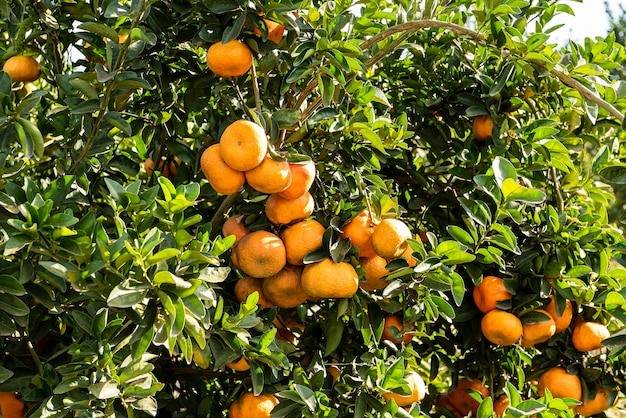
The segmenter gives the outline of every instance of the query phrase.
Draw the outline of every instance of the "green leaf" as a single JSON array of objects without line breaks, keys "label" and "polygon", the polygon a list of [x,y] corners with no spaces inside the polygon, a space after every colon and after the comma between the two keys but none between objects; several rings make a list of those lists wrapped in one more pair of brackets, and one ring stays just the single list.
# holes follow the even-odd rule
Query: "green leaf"
[{"label": "green leaf", "polygon": [[[173,248],[167,248],[158,252],[147,257],[145,264],[147,268],[158,263],[169,259],[177,256],[180,254],[180,250]],[[161,273],[167,273],[165,272],[158,272]]]},{"label": "green leaf", "polygon": [[384,389],[390,390],[396,388],[402,384],[405,372],[404,358],[400,357],[393,363],[388,367],[381,379],[380,386]]},{"label": "green leaf", "polygon": [[132,129],[130,124],[126,120],[122,118],[121,114],[118,112],[110,111],[105,114],[104,119],[109,123],[121,131],[128,136],[132,136]]},{"label": "green leaf", "polygon": [[0,293],[0,310],[17,317],[26,316],[30,313],[30,309],[22,300],[13,295],[8,294],[4,293]]},{"label": "green leaf", "polygon": [[21,117],[16,118],[17,123],[15,126],[23,148],[26,158],[31,158],[34,156],[39,158],[43,155],[44,143],[42,135],[38,127],[28,120]]},{"label": "green leaf", "polygon": [[455,225],[447,225],[446,229],[450,236],[460,243],[469,247],[471,247],[476,243],[470,234],[461,228]]},{"label": "green leaf", "polygon": [[95,34],[101,37],[107,38],[115,42],[118,42],[119,35],[115,30],[106,25],[101,23],[91,22],[85,22],[78,26],[78,28],[82,29]]},{"label": "green leaf", "polygon": [[0,367],[0,383],[3,383],[9,380],[14,374],[14,372],[1,366]]},{"label": "green leaf", "polygon": [[118,285],[112,290],[107,299],[107,303],[110,307],[123,308],[129,308],[143,301],[147,293],[147,288],[133,286],[126,282],[125,283]]},{"label": "green leaf", "polygon": [[115,380],[109,380],[109,381],[93,384],[88,387],[89,392],[98,399],[110,399],[119,396],[120,391]]},{"label": "green leaf", "polygon": [[336,304],[334,309],[329,312],[327,320],[327,339],[325,349],[325,356],[328,356],[336,350],[342,340],[344,325],[340,318],[339,319]]},{"label": "green leaf", "polygon": [[613,164],[599,170],[599,175],[610,184],[626,184],[626,164]]},{"label": "green leaf", "polygon": [[512,179],[513,181],[517,181],[517,172],[515,168],[511,162],[504,158],[500,157],[496,157],[493,162],[492,166],[497,184],[502,188],[502,185],[505,179]]},{"label": "green leaf", "polygon": [[4,274],[0,274],[0,292],[10,294],[16,296],[21,296],[27,293],[26,292],[23,286],[17,279],[12,276]]},{"label": "green leaf", "polygon": [[313,412],[317,410],[317,401],[315,396],[315,392],[306,386],[300,384],[294,383],[293,387],[309,410]]}]

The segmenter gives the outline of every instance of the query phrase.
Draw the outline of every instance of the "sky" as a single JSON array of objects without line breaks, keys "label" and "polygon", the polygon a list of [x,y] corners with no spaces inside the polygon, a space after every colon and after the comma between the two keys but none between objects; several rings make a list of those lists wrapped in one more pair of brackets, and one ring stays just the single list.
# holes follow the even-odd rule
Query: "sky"
[{"label": "sky", "polygon": [[[557,31],[552,38],[552,39],[560,44],[566,43],[568,38],[580,43],[587,37],[603,36],[608,33],[608,18],[605,12],[604,0],[584,0],[583,3],[579,3],[571,1],[565,2],[571,6],[575,13],[575,16],[561,14],[554,18],[550,23],[563,23],[566,25]],[[608,0],[609,5],[616,15],[619,15],[619,6],[621,5],[626,9],[626,0]]]}]

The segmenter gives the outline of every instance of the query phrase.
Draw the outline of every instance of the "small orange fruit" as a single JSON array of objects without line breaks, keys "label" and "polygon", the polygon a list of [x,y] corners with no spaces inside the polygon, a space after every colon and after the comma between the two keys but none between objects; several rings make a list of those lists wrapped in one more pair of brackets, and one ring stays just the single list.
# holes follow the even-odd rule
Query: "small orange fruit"
[{"label": "small orange fruit", "polygon": [[372,234],[374,230],[374,221],[368,210],[363,210],[346,224],[342,229],[341,237],[344,239],[350,239],[352,245],[358,248],[360,257],[372,257],[377,256],[372,245]]},{"label": "small orange fruit", "polygon": [[269,194],[282,192],[291,184],[292,178],[289,164],[285,161],[279,161],[275,160],[267,153],[262,162],[254,168],[245,172],[245,176],[248,183],[252,188],[262,193]]},{"label": "small orange fruit", "polygon": [[461,418],[462,416],[454,407],[449,400],[449,394],[446,392],[440,394],[435,403],[435,409],[438,413],[445,414],[446,417],[451,415],[457,418]]},{"label": "small orange fruit", "polygon": [[462,416],[465,416],[471,412],[472,416],[476,416],[480,403],[469,394],[469,391],[474,390],[478,391],[485,399],[489,394],[489,389],[478,379],[471,380],[467,378],[460,378],[456,388],[448,394],[448,399],[450,403]]},{"label": "small orange fruit", "polygon": [[509,346],[517,343],[522,336],[523,328],[522,324],[518,317],[511,313],[498,309],[494,309],[485,314],[481,321],[481,329],[485,338],[494,344],[504,346]]},{"label": "small orange fruit", "polygon": [[256,396],[250,392],[245,392],[239,399],[232,403],[229,409],[229,418],[271,418],[271,412],[275,406],[279,404],[279,400],[274,395],[268,394],[263,394]]},{"label": "small orange fruit", "polygon": [[357,292],[359,279],[354,267],[350,263],[344,262],[335,263],[332,259],[326,258],[319,262],[306,265],[302,274],[302,287],[309,297],[314,300],[322,298],[348,298],[352,296]]},{"label": "small orange fruit", "polygon": [[311,215],[314,210],[314,201],[312,196],[309,192],[305,192],[303,195],[295,199],[290,200],[282,198],[279,194],[272,194],[267,198],[265,206],[265,213],[270,222],[276,225],[285,225],[293,222],[302,220]]},{"label": "small orange fruit", "polygon": [[574,346],[578,351],[585,352],[603,348],[602,341],[610,337],[610,333],[605,325],[597,322],[587,321],[582,321],[574,327],[572,335],[572,342]]},{"label": "small orange fruit", "polygon": [[563,398],[571,398],[582,402],[582,386],[579,376],[568,373],[564,367],[557,366],[550,369],[543,373],[539,379],[537,387],[540,396],[545,396],[545,389],[548,388],[554,397]]},{"label": "small orange fruit", "polygon": [[414,267],[417,265],[417,261],[413,256],[413,250],[409,245],[405,251],[400,257],[402,257],[406,259],[409,266],[410,267]]},{"label": "small orange fruit", "polygon": [[144,169],[149,177],[153,175],[154,171],[159,171],[163,176],[167,178],[172,179],[176,177],[178,173],[178,167],[182,162],[178,157],[174,156],[173,158],[162,158],[157,166],[156,162],[150,157],[144,162]]},{"label": "small orange fruit", "polygon": [[[267,39],[277,44],[280,42],[283,37],[285,28],[282,24],[267,19],[263,19],[264,22],[267,28],[268,36],[267,34]],[[262,32],[259,28],[255,27],[254,32],[255,35],[262,36]]]},{"label": "small orange fruit", "polygon": [[[381,340],[390,341],[396,344],[402,344],[400,343],[408,344],[412,340],[413,336],[410,332],[406,332],[411,331],[414,327],[405,325],[400,317],[395,315],[389,315],[384,318],[383,333],[382,331]],[[402,334],[402,339],[398,339],[393,336],[395,335],[391,333],[390,328],[395,328],[395,334]]]},{"label": "small orange fruit", "polygon": [[207,65],[212,72],[223,77],[235,77],[240,76],[248,72],[252,65],[253,61],[253,56],[249,47],[243,42],[239,40],[233,40],[226,43],[218,42],[210,46],[206,54]]},{"label": "small orange fruit", "polygon": [[576,412],[581,415],[586,417],[598,414],[610,408],[610,400],[612,389],[604,388],[597,386],[595,396],[593,399],[588,399],[581,404],[575,407]]},{"label": "small orange fruit", "polygon": [[12,56],[3,64],[3,71],[7,73],[11,78],[12,82],[16,83],[21,82],[31,82],[37,80],[41,73],[40,65],[32,56]]},{"label": "small orange fruit", "polygon": [[203,172],[210,185],[217,193],[226,194],[231,194],[235,193],[241,189],[245,183],[245,176],[243,172],[233,169],[225,163],[221,156],[221,144],[214,144],[207,148],[202,154],[200,163]]},{"label": "small orange fruit", "polygon": [[249,276],[260,278],[269,277],[279,272],[286,264],[286,251],[282,241],[279,237],[272,233],[264,230],[252,231],[241,239],[233,251],[236,255],[237,264],[239,269]]},{"label": "small orange fruit", "polygon": [[261,126],[253,122],[246,120],[237,120],[229,125],[224,131],[220,139],[220,154],[225,163],[234,170],[245,172],[257,167],[264,159],[267,153],[268,140],[265,132]]},{"label": "small orange fruit", "polygon": [[366,291],[374,291],[383,289],[390,283],[382,279],[389,274],[389,270],[387,270],[386,265],[388,264],[387,260],[377,255],[373,257],[361,257],[358,262],[365,271],[365,281],[360,281],[359,286]]},{"label": "small orange fruit", "polygon": [[228,362],[226,363],[226,367],[236,371],[245,371],[250,370],[250,366],[244,357],[243,356],[238,359],[232,362]]},{"label": "small orange fruit", "polygon": [[507,395],[501,395],[494,401],[493,408],[494,413],[499,417],[503,417],[505,413],[505,411],[508,407],[510,403],[509,398]]},{"label": "small orange fruit", "polygon": [[279,315],[275,317],[273,323],[277,329],[276,339],[289,342],[294,345],[297,345],[299,341],[299,336],[301,336],[305,329],[305,325],[293,318],[284,319]]},{"label": "small orange fruit", "polygon": [[479,142],[484,143],[488,138],[492,136],[493,128],[494,126],[493,121],[489,115],[481,115],[474,118],[472,127],[472,131],[476,140]]},{"label": "small orange fruit", "polygon": [[313,219],[308,219],[296,223],[283,230],[280,234],[280,237],[283,241],[286,249],[287,258],[287,262],[292,265],[304,265],[304,257],[309,253],[323,247],[323,236],[326,230],[322,224]]},{"label": "small orange fruit", "polygon": [[302,288],[301,279],[302,267],[292,266],[286,265],[281,271],[274,275],[263,279],[262,286],[265,297],[276,306],[280,308],[293,308],[299,306],[309,298]]},{"label": "small orange fruit", "polygon": [[425,396],[426,392],[426,386],[422,377],[417,372],[409,372],[404,376],[404,380],[407,384],[411,392],[409,395],[403,395],[393,392],[383,393],[383,397],[387,403],[392,399],[393,399],[399,407],[410,405],[416,402],[420,402]]},{"label": "small orange fruit", "polygon": [[261,306],[263,309],[275,307],[265,296],[263,292],[263,279],[245,276],[236,282],[234,289],[234,295],[236,300],[241,303],[246,301],[249,295],[256,292],[258,293],[258,299],[257,304]]},{"label": "small orange fruit", "polygon": [[481,312],[486,313],[497,308],[496,303],[500,301],[512,300],[512,294],[505,288],[503,280],[501,278],[494,276],[485,276],[481,283],[473,289],[473,299],[476,305]]},{"label": "small orange fruit", "polygon": [[289,163],[292,180],[290,185],[283,191],[279,193],[282,198],[289,199],[295,199],[301,196],[305,193],[308,192],[314,181],[316,174],[316,169],[314,161],[310,160],[302,163]]},{"label": "small orange fruit", "polygon": [[550,315],[544,309],[535,309],[533,313],[540,313],[545,315],[545,320],[534,322],[523,322],[523,332],[521,344],[524,347],[532,347],[538,344],[546,341],[556,333],[556,326],[554,321]]},{"label": "small orange fruit", "polygon": [[2,413],[2,418],[20,418],[24,417],[25,413],[25,405],[23,401],[19,395],[15,392],[0,392],[0,406]]},{"label": "small orange fruit", "polygon": [[372,245],[376,254],[386,259],[391,259],[399,257],[404,254],[408,246],[408,240],[412,238],[411,232],[407,225],[402,221],[397,219],[391,219],[387,218],[382,220],[379,224],[375,226],[372,235]]},{"label": "small orange fruit", "polygon": [[551,316],[555,323],[556,329],[555,333],[561,332],[568,328],[571,322],[573,316],[572,305],[571,301],[566,299],[565,302],[565,306],[561,316],[557,315],[557,307],[555,302],[555,298],[554,294],[550,295],[551,302],[545,307],[545,311]]},{"label": "small orange fruit", "polygon": [[251,232],[249,228],[244,224],[245,216],[241,214],[237,215],[233,215],[226,220],[222,226],[222,236],[225,237],[232,235],[236,236],[235,237],[235,244],[240,241],[243,237]]}]

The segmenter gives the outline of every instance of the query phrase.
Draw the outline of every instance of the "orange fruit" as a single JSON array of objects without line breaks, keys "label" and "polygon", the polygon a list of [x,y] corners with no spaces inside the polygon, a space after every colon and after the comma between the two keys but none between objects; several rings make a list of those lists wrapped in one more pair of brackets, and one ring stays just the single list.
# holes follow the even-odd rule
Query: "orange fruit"
[{"label": "orange fruit", "polygon": [[206,54],[207,65],[211,71],[217,75],[224,77],[233,77],[240,76],[248,72],[252,65],[253,61],[253,56],[249,47],[243,42],[239,40],[233,40],[226,43],[218,42],[210,46]]},{"label": "orange fruit", "polygon": [[[277,44],[280,42],[283,37],[285,28],[282,24],[267,19],[263,19],[264,22],[267,28],[268,36],[267,34],[267,39]],[[262,32],[259,28],[255,27],[254,32],[255,35],[262,36]]]},{"label": "orange fruit", "polygon": [[20,418],[24,417],[25,413],[25,405],[20,396],[15,392],[0,392],[0,406],[2,413],[2,418]]},{"label": "orange fruit", "polygon": [[242,214],[234,215],[230,217],[223,223],[222,228],[222,236],[227,237],[231,235],[235,235],[235,244],[239,242],[243,237],[251,232],[249,228],[244,223],[246,217]]},{"label": "orange fruit", "polygon": [[226,194],[231,194],[235,193],[241,189],[245,183],[245,176],[243,172],[233,169],[225,163],[221,156],[221,144],[214,144],[207,148],[202,154],[200,163],[202,171],[209,183],[217,193]]},{"label": "orange fruit", "polygon": [[435,410],[439,413],[445,414],[446,417],[450,415],[450,414],[455,417],[459,418],[463,417],[454,407],[449,400],[449,394],[446,392],[440,394],[435,403]]},{"label": "orange fruit", "polygon": [[281,271],[274,275],[263,279],[262,287],[265,297],[272,303],[280,308],[291,308],[299,306],[307,300],[308,296],[304,291],[301,284],[301,279],[302,267],[293,266],[286,265]]},{"label": "orange fruit", "polygon": [[[384,318],[383,333],[382,331],[381,340],[390,341],[396,344],[402,343],[407,344],[412,340],[413,335],[405,331],[409,331],[413,329],[413,327],[405,325],[400,317],[395,315],[389,315]],[[402,334],[402,339],[398,339],[393,336],[395,335],[391,333],[389,329],[393,327],[396,330],[395,334]]]},{"label": "orange fruit", "polygon": [[264,159],[267,153],[268,140],[264,130],[261,126],[253,122],[241,119],[232,123],[225,129],[220,138],[220,154],[225,163],[234,170],[243,171],[248,171],[258,166]]},{"label": "orange fruit", "polygon": [[299,336],[304,332],[305,327],[302,323],[298,321],[293,318],[287,318],[286,320],[279,316],[276,316],[273,322],[277,329],[276,338],[283,341],[286,341],[294,345],[297,345]]},{"label": "orange fruit", "polygon": [[245,371],[250,370],[250,366],[244,357],[243,356],[238,359],[232,362],[228,362],[226,363],[226,367],[236,371]]},{"label": "orange fruit", "polygon": [[505,411],[508,407],[510,403],[509,398],[507,395],[501,395],[494,401],[493,408],[494,413],[499,417],[503,417],[505,413]]},{"label": "orange fruit", "polygon": [[304,265],[304,257],[309,253],[315,250],[322,248],[323,244],[323,236],[326,230],[322,224],[313,219],[308,219],[296,223],[283,230],[280,234],[280,237],[283,241],[286,249],[287,263],[294,265]]},{"label": "orange fruit", "polygon": [[610,337],[610,333],[605,325],[597,322],[587,321],[582,321],[574,327],[572,335],[572,342],[574,346],[578,351],[585,352],[602,348],[602,341]]},{"label": "orange fruit", "polygon": [[387,260],[377,255],[373,257],[361,257],[358,262],[365,271],[365,281],[360,281],[359,286],[366,291],[374,291],[383,289],[390,283],[382,279],[389,274],[389,270],[386,269],[386,265],[388,264]]},{"label": "orange fruit", "polygon": [[557,311],[557,307],[555,302],[555,298],[554,294],[550,295],[551,302],[545,307],[545,311],[551,316],[555,323],[556,329],[555,333],[561,332],[568,328],[571,322],[573,314],[571,301],[566,299],[565,302],[565,307],[563,312],[561,316],[558,316]]},{"label": "orange fruit", "polygon": [[539,322],[523,323],[523,333],[521,343],[522,347],[532,347],[538,344],[546,341],[556,333],[556,326],[554,321],[550,315],[544,309],[537,309],[532,312],[545,314],[546,318],[547,319]]},{"label": "orange fruit", "polygon": [[407,384],[411,392],[409,395],[404,395],[393,392],[385,393],[382,395],[386,402],[389,402],[392,398],[399,407],[410,405],[416,402],[420,402],[424,397],[426,393],[426,386],[422,377],[417,372],[409,372],[404,376],[404,380]]},{"label": "orange fruit", "polygon": [[286,199],[295,199],[301,196],[305,193],[308,192],[315,179],[316,173],[316,169],[314,161],[310,160],[302,163],[289,163],[292,181],[290,185],[283,191],[279,192],[280,196]]},{"label": "orange fruit", "polygon": [[282,198],[279,194],[271,194],[267,199],[265,205],[265,213],[270,222],[277,225],[285,225],[293,222],[302,220],[311,215],[314,210],[314,201],[312,196],[309,192],[305,192],[303,195],[295,199],[290,200]]},{"label": "orange fruit", "polygon": [[350,263],[344,262],[335,263],[332,259],[326,258],[319,262],[306,265],[302,273],[302,287],[309,297],[314,300],[322,298],[349,298],[357,292],[359,279],[354,267]]},{"label": "orange fruit", "polygon": [[409,266],[410,267],[414,267],[417,265],[417,261],[413,256],[413,250],[409,245],[405,251],[400,257],[402,257],[406,259]]},{"label": "orange fruit", "polygon": [[481,115],[474,118],[472,129],[475,139],[479,142],[484,143],[488,138],[492,136],[493,127],[494,127],[493,121],[489,115]]},{"label": "orange fruit", "polygon": [[473,289],[473,299],[476,305],[481,312],[486,313],[497,308],[496,302],[510,300],[512,299],[512,294],[505,288],[503,280],[501,278],[494,276],[485,276],[481,283]]},{"label": "orange fruit", "polygon": [[494,309],[485,314],[481,321],[481,330],[486,339],[494,344],[504,346],[509,346],[517,343],[522,336],[523,328],[522,324],[518,317],[511,313],[498,309]]},{"label": "orange fruit", "polygon": [[172,179],[176,177],[178,173],[178,167],[182,162],[178,157],[174,156],[173,158],[162,158],[157,166],[156,162],[150,157],[143,163],[144,169],[148,176],[152,176],[155,171],[159,171],[165,177]]},{"label": "orange fruit", "polygon": [[286,251],[283,243],[281,239],[273,233],[262,230],[258,230],[248,234],[241,239],[233,251],[236,255],[237,267],[246,274],[252,277],[261,278],[269,277],[281,271],[286,264]]},{"label": "orange fruit", "polygon": [[40,65],[32,56],[12,56],[3,64],[3,71],[7,73],[11,78],[12,82],[16,83],[21,82],[31,82],[37,80],[41,73]]},{"label": "orange fruit", "polygon": [[372,245],[376,254],[386,259],[391,259],[399,257],[405,252],[408,247],[408,239],[412,238],[411,232],[407,225],[402,221],[397,219],[391,219],[387,218],[382,220],[379,224],[375,226],[372,235]]},{"label": "orange fruit", "polygon": [[254,168],[245,172],[245,176],[248,183],[252,188],[262,193],[269,194],[282,192],[290,185],[292,180],[290,166],[286,161],[279,161],[275,160],[267,153],[262,162]]},{"label": "orange fruit", "polygon": [[564,367],[557,366],[550,369],[543,373],[539,379],[537,387],[540,396],[545,396],[545,389],[548,388],[554,397],[563,398],[571,398],[582,402],[582,386],[579,376],[568,373]]},{"label": "orange fruit", "polygon": [[363,210],[346,224],[342,229],[341,237],[344,239],[350,239],[352,245],[358,248],[360,257],[373,257],[377,255],[372,245],[372,234],[374,230],[374,221],[368,210]]},{"label": "orange fruit", "polygon": [[236,281],[234,290],[235,299],[241,303],[246,301],[248,296],[254,292],[258,292],[258,299],[257,304],[261,306],[262,309],[274,307],[274,306],[265,296],[263,292],[263,286],[262,288],[263,279],[246,276]]},{"label": "orange fruit", "polygon": [[271,412],[275,406],[279,404],[279,400],[274,395],[268,394],[263,394],[256,396],[250,392],[245,392],[239,399],[232,403],[229,409],[229,418],[271,418]]},{"label": "orange fruit", "polygon": [[474,390],[478,391],[484,399],[489,395],[489,391],[485,385],[478,379],[471,380],[467,378],[460,378],[456,388],[448,394],[448,400],[453,407],[464,416],[471,412],[472,416],[476,416],[480,403],[473,398],[469,393],[469,391]]},{"label": "orange fruit", "polygon": [[612,390],[610,389],[600,387],[596,387],[596,391],[594,399],[588,399],[581,404],[574,408],[577,413],[581,415],[586,417],[598,414],[610,408],[610,398]]}]

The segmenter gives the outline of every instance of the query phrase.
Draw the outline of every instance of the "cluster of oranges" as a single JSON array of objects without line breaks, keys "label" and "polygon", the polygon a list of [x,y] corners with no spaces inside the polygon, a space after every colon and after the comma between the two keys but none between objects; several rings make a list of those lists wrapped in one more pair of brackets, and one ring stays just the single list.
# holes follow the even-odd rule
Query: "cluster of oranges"
[{"label": "cluster of oranges", "polygon": [[[481,330],[485,338],[493,344],[504,346],[519,344],[524,347],[531,347],[547,341],[556,334],[571,329],[571,341],[575,349],[581,352],[589,352],[603,348],[602,342],[611,335],[606,325],[592,321],[586,321],[579,317],[574,317],[571,300],[565,300],[562,307],[558,310],[555,295],[551,294],[549,303],[526,314],[533,319],[524,322],[514,314],[497,306],[513,299],[512,293],[507,290],[503,279],[495,276],[486,276],[479,285],[473,289],[473,301],[484,315],[481,321]],[[542,397],[548,387],[554,396],[572,398],[582,402],[584,397],[579,376],[568,373],[563,367],[556,367],[544,373],[538,382],[539,393]],[[596,393],[596,397],[588,400],[576,407],[577,412],[586,417],[609,409],[608,394],[610,390],[598,387]]]}]

